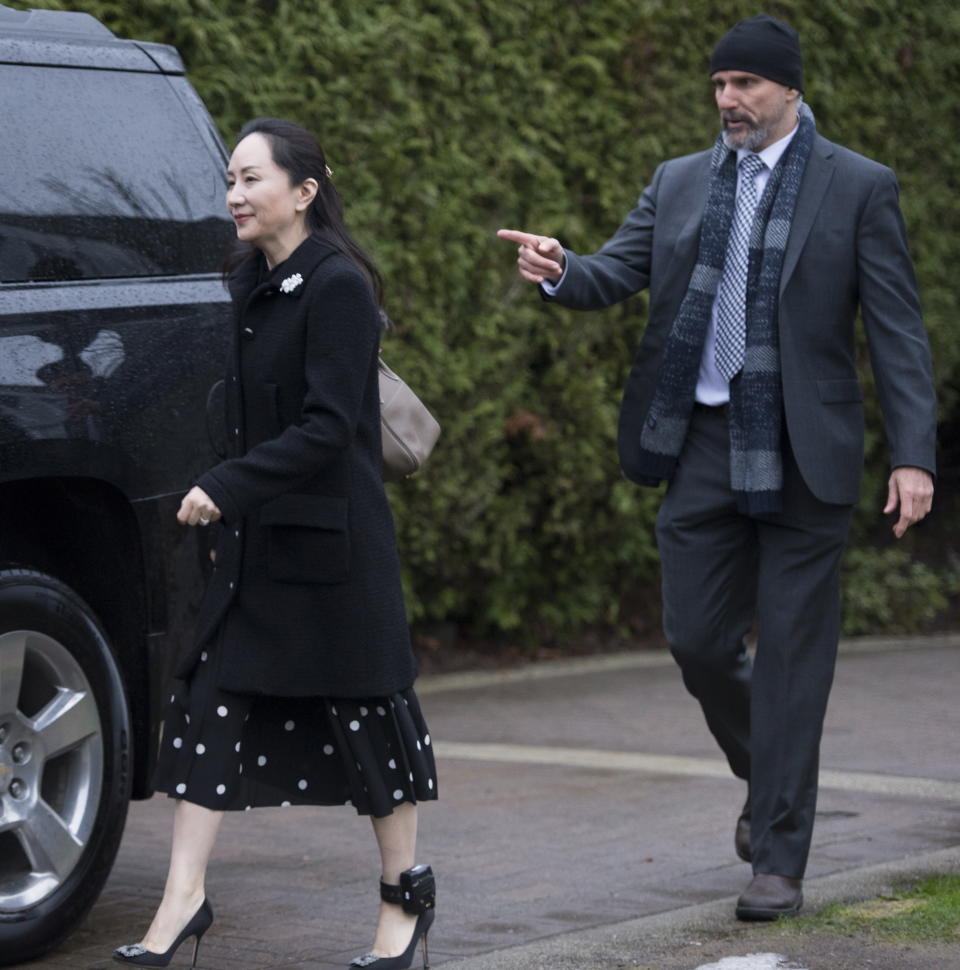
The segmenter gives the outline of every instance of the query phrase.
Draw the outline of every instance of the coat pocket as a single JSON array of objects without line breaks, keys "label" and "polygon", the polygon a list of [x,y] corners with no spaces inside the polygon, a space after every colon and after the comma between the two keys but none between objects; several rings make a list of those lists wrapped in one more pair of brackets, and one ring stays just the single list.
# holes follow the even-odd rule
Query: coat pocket
[{"label": "coat pocket", "polygon": [[840,379],[816,380],[819,397],[821,402],[827,404],[858,403],[863,401],[863,392],[857,379]]},{"label": "coat pocket", "polygon": [[286,494],[263,506],[260,512],[260,523],[267,531],[267,574],[271,580],[288,583],[340,583],[348,580],[350,572],[350,545],[348,529],[348,503],[346,498],[303,494]]}]

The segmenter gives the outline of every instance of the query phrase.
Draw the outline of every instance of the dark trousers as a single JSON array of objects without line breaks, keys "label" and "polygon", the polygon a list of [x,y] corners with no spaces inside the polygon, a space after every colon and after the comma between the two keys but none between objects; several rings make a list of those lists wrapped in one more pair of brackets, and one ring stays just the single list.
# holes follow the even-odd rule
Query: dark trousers
[{"label": "dark trousers", "polygon": [[[696,407],[675,475],[659,510],[656,529],[661,561],[665,635],[689,690],[700,702],[708,725],[737,776],[750,782],[753,872],[803,877],[810,845],[815,811],[822,725],[833,676],[840,622],[839,568],[852,508],[821,503],[806,487],[787,446],[784,461],[784,512],[755,519],[739,514],[729,483],[729,438],[725,409]],[[759,638],[752,665],[743,640],[757,619]]]}]

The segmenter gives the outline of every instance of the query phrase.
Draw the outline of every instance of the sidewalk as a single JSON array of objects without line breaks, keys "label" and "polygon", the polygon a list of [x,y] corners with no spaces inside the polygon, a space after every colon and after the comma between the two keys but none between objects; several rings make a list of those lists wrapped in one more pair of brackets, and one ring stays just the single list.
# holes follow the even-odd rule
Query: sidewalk
[{"label": "sidewalk", "polygon": [[[924,943],[901,944],[856,938],[796,927],[795,920],[776,924],[742,924],[730,918],[736,896],[608,926],[539,941],[443,965],[446,970],[574,970],[590,967],[621,968],[640,970],[772,970],[795,968],[833,970],[956,970],[960,965],[960,944]],[[960,874],[960,848],[952,848],[805,881],[805,911],[813,912],[832,902],[866,899],[889,892],[893,886],[944,873]]]},{"label": "sidewalk", "polygon": [[[668,655],[643,653],[552,663],[503,674],[444,675],[417,684],[440,761],[440,801],[422,809],[419,860],[431,863],[438,875],[438,918],[430,940],[431,961],[450,970],[569,968],[689,970],[750,953],[780,953],[807,970],[957,968],[960,961],[915,963],[909,953],[888,964],[871,951],[870,962],[845,963],[834,939],[829,957],[804,949],[812,940],[783,941],[779,928],[748,928],[733,919],[733,902],[751,875],[733,853],[733,826],[744,795],[742,783],[731,777]],[[870,897],[900,876],[960,870],[960,775],[958,771],[960,637],[844,643],[824,734],[821,797],[805,892],[808,913],[830,900]],[[369,825],[345,810],[290,808],[227,816],[207,885],[217,918],[200,951],[201,970],[295,970],[341,968],[368,948],[376,911],[377,858]],[[87,922],[62,948],[30,966],[38,970],[109,966],[112,947],[139,939],[160,896],[168,848],[170,807],[164,797],[134,805],[114,874]]]}]

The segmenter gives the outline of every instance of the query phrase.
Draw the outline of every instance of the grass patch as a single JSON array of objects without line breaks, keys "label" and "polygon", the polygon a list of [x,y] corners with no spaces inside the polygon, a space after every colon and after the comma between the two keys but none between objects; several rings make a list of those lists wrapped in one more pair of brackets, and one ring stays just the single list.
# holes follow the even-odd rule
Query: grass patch
[{"label": "grass patch", "polygon": [[815,916],[796,919],[783,927],[789,931],[826,931],[845,934],[867,934],[886,941],[907,942],[932,942],[960,943],[960,876],[934,876],[911,889],[880,896],[876,899],[854,904],[833,904]]}]

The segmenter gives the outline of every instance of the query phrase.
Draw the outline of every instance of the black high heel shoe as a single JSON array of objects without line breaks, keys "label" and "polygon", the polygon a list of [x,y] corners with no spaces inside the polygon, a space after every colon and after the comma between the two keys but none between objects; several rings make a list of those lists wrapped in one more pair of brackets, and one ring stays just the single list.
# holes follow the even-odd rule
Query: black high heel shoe
[{"label": "black high heel shoe", "polygon": [[158,953],[148,950],[141,944],[133,944],[120,947],[114,951],[113,959],[119,963],[156,968],[168,966],[171,960],[183,942],[191,937],[195,938],[194,950],[191,970],[196,970],[197,956],[201,939],[213,922],[213,911],[206,897],[202,904],[169,948],[164,953]]},{"label": "black high heel shoe", "polygon": [[421,865],[400,873],[400,884],[396,885],[380,882],[380,893],[382,901],[401,906],[404,911],[417,917],[411,940],[402,954],[394,957],[381,957],[371,952],[352,960],[349,967],[370,970],[408,970],[412,964],[417,945],[422,941],[423,970],[430,970],[427,937],[435,918],[435,880],[430,866]]}]

